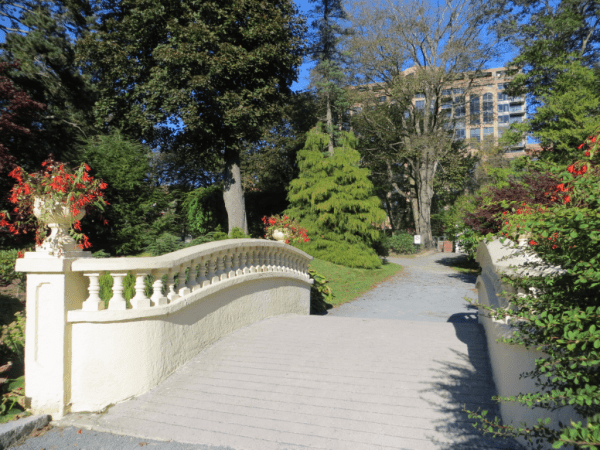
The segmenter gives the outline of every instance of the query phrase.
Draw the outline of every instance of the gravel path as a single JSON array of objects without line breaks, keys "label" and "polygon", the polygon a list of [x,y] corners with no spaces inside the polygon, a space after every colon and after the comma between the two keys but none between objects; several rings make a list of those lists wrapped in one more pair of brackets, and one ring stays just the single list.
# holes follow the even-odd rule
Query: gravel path
[{"label": "gravel path", "polygon": [[435,253],[427,256],[411,258],[388,258],[389,262],[401,265],[405,269],[392,279],[380,285],[356,300],[328,311],[328,315],[350,317],[406,320],[413,321],[446,322],[468,322],[477,323],[477,309],[465,301],[465,297],[476,298],[477,294],[475,287],[476,275],[458,273],[449,267],[465,256],[448,253]]}]

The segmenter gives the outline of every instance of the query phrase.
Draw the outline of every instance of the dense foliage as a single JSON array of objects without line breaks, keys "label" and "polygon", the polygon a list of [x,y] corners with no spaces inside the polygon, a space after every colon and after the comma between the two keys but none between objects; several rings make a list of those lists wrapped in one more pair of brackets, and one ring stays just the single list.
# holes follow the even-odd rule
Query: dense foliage
[{"label": "dense foliage", "polygon": [[201,173],[210,172],[223,179],[223,195],[229,219],[229,230],[237,226],[247,231],[244,197],[241,184],[240,153],[245,146],[258,141],[267,127],[280,117],[281,106],[289,94],[301,60],[304,27],[292,1],[231,0],[215,2],[174,2],[163,0],[151,3],[141,0],[102,0],[97,30],[78,40],[78,54],[85,71],[90,74],[101,96],[95,107],[96,125],[102,129],[120,128],[127,134],[163,152],[177,152],[194,162],[192,167]]},{"label": "dense foliage", "polygon": [[[491,315],[498,318],[512,317],[515,330],[513,337],[503,340],[507,343],[540,349],[548,356],[536,360],[535,370],[525,376],[537,378],[541,390],[498,399],[502,401],[516,401],[532,407],[540,407],[552,410],[571,405],[584,420],[575,419],[571,422],[560,425],[548,422],[518,427],[505,426],[477,414],[484,429],[498,435],[521,435],[533,442],[551,442],[556,449],[568,444],[578,448],[594,448],[600,444],[600,332],[598,328],[600,279],[600,169],[600,146],[593,137],[578,149],[580,158],[568,166],[544,165],[557,182],[551,187],[542,183],[535,186],[539,191],[530,194],[528,199],[507,202],[511,208],[495,215],[503,221],[499,234],[516,239],[525,237],[530,244],[523,252],[538,256],[541,262],[531,264],[533,269],[561,267],[548,273],[523,277],[505,277],[505,282],[513,285],[515,294],[505,293],[510,302],[510,308],[492,310]],[[536,203],[536,199],[545,199],[545,204]]]}]

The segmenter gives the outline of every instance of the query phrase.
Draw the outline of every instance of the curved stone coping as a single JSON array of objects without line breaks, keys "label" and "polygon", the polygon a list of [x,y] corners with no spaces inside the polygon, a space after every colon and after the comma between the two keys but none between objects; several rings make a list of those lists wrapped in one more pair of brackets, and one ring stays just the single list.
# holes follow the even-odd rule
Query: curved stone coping
[{"label": "curved stone coping", "polygon": [[145,307],[136,309],[118,310],[87,311],[81,310],[72,310],[67,312],[67,322],[71,323],[84,322],[96,322],[98,323],[127,321],[144,318],[170,315],[190,305],[200,301],[221,290],[243,283],[255,280],[273,278],[287,278],[302,281],[311,286],[314,281],[306,276],[287,272],[260,272],[258,273],[252,273],[220,281],[214,284],[195,290],[189,294],[179,298],[166,305]]},{"label": "curved stone coping", "polygon": [[257,239],[229,239],[221,241],[210,242],[183,249],[167,254],[155,257],[136,257],[120,258],[116,257],[106,258],[82,258],[72,262],[71,270],[75,272],[86,272],[107,271],[105,272],[156,270],[168,270],[193,261],[225,250],[256,247],[271,247],[283,249],[289,253],[293,253],[309,262],[314,258],[303,251],[281,242]]},{"label": "curved stone coping", "polygon": [[527,247],[516,247],[513,241],[506,239],[502,242],[498,238],[488,242],[482,241],[478,246],[476,254],[476,260],[485,270],[486,266],[491,266],[492,271],[498,274],[515,275],[522,277],[531,276],[545,276],[560,273],[564,270],[559,267],[547,265],[536,255],[531,252],[522,251]]}]

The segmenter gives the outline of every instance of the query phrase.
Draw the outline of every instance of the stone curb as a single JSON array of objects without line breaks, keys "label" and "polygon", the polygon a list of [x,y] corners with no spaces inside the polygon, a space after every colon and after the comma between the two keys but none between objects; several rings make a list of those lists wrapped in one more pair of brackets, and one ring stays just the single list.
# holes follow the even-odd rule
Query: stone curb
[{"label": "stone curb", "polygon": [[47,425],[51,419],[51,415],[36,415],[9,422],[4,424],[0,424],[0,450],[4,450],[22,438],[28,435],[33,431]]}]

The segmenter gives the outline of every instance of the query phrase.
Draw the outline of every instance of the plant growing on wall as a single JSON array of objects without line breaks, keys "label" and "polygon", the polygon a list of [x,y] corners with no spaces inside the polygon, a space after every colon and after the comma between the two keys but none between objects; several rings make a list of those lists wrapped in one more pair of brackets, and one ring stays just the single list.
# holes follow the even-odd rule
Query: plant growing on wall
[{"label": "plant growing on wall", "polygon": [[499,234],[527,238],[529,245],[524,251],[539,256],[543,262],[534,264],[534,268],[560,266],[561,270],[542,276],[530,276],[521,278],[505,277],[504,281],[514,287],[514,292],[525,292],[529,295],[505,294],[510,303],[508,308],[490,309],[490,316],[497,318],[513,317],[516,331],[511,338],[502,340],[506,343],[541,350],[548,356],[536,360],[535,370],[523,375],[538,379],[539,391],[496,399],[500,401],[519,402],[525,405],[553,410],[571,405],[584,420],[561,424],[551,424],[549,419],[533,426],[512,427],[500,424],[499,419],[489,420],[485,413],[471,413],[471,417],[478,418],[482,429],[497,436],[522,436],[534,443],[550,442],[555,449],[568,445],[578,449],[599,447],[600,441],[600,331],[598,327],[600,279],[600,203],[600,146],[595,135],[579,147],[580,158],[567,167],[554,166],[546,167],[559,182],[539,193],[548,199],[549,204],[543,207],[525,202],[502,214],[505,220]]}]

